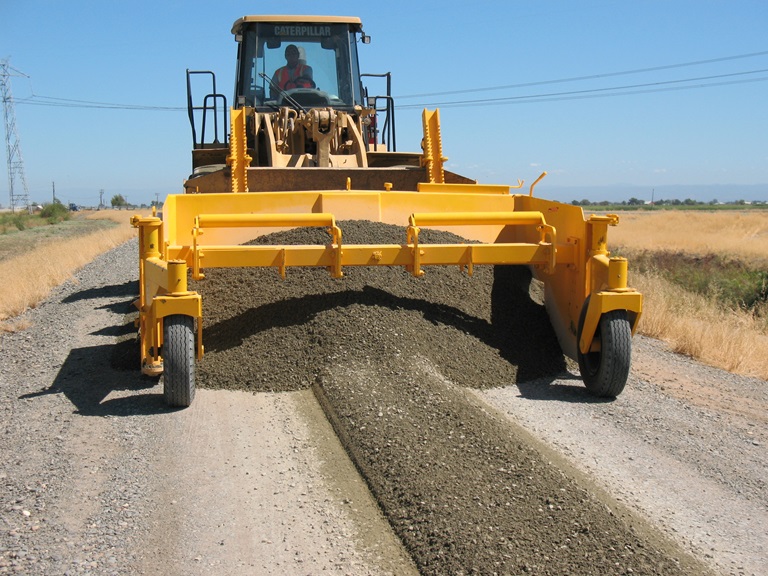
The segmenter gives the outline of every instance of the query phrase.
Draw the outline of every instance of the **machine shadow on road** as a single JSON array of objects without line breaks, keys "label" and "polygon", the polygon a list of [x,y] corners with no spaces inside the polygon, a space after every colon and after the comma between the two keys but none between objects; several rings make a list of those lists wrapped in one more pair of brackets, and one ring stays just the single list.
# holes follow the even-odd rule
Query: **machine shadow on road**
[{"label": "machine shadow on road", "polygon": [[[555,381],[551,379],[538,379],[525,382],[520,382],[516,384],[521,397],[530,400],[538,400],[582,404],[608,404],[614,402],[615,398],[598,397],[588,392],[580,378],[564,371]],[[573,384],[561,383],[565,380],[572,380]]]},{"label": "machine shadow on road", "polygon": [[[112,298],[135,297],[139,292],[138,281],[133,280],[118,284],[85,289],[71,294],[62,299],[62,303],[71,303],[91,299]],[[124,306],[123,301],[101,307],[112,310]]]},{"label": "machine shadow on road", "polygon": [[75,406],[77,414],[88,416],[114,416],[147,415],[168,412],[168,407],[164,404],[162,392],[148,392],[157,386],[158,379],[140,375],[139,350],[133,319],[137,316],[131,304],[137,290],[136,281],[131,281],[119,285],[88,289],[68,296],[62,302],[72,302],[88,299],[124,297],[128,296],[132,299],[108,303],[97,308],[124,315],[121,323],[94,330],[90,335],[107,337],[112,342],[105,344],[71,349],[67,357],[50,386],[38,392],[22,395],[21,399],[61,393]]},{"label": "machine shadow on road", "polygon": [[[120,416],[147,415],[167,412],[168,408],[164,404],[162,392],[137,392],[154,388],[158,384],[158,379],[139,376],[137,371],[125,372],[114,369],[110,364],[114,351],[114,345],[106,345],[73,348],[50,386],[43,390],[21,396],[21,398],[32,398],[50,394],[63,393],[76,409],[75,413],[86,416]],[[108,398],[117,392],[117,397]]]},{"label": "machine shadow on road", "polygon": [[21,398],[34,398],[51,394],[63,394],[75,407],[75,413],[85,416],[127,416],[157,414],[169,411],[163,400],[162,392],[148,392],[157,386],[158,379],[141,375],[139,363],[139,349],[133,322],[136,312],[132,304],[139,289],[137,281],[133,280],[119,284],[85,289],[63,298],[62,303],[72,303],[87,300],[96,300],[110,299],[107,303],[95,306],[96,309],[124,315],[121,323],[96,329],[88,335],[108,338],[111,343],[72,349],[48,388],[21,396]]},{"label": "machine shadow on road", "polygon": [[[580,403],[603,403],[614,399],[599,398],[589,394],[579,376],[570,372],[543,302],[543,294],[538,293],[538,287],[533,281],[530,269],[526,266],[495,266],[491,295],[492,323],[499,339],[504,343],[499,349],[503,357],[510,362],[519,364],[518,376],[514,384],[524,399]],[[573,381],[572,385],[563,381]]]}]

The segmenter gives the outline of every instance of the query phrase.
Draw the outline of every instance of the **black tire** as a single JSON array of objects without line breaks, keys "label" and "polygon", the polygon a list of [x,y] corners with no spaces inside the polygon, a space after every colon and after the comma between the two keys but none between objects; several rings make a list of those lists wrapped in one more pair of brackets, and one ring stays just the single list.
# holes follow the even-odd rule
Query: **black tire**
[{"label": "black tire", "polygon": [[166,402],[169,406],[180,407],[187,407],[191,405],[195,394],[195,375],[194,352],[195,348],[194,335],[194,321],[192,317],[184,315],[172,315],[164,318],[164,340],[162,350],[163,364],[164,397]]},{"label": "black tire", "polygon": [[[582,378],[589,392],[600,397],[617,397],[623,390],[628,379],[631,361],[631,327],[625,310],[614,310],[601,316],[595,336],[599,343],[599,351],[584,353],[577,349],[578,361]],[[588,297],[584,304],[580,317],[578,331],[578,339],[580,340],[589,300]]]}]

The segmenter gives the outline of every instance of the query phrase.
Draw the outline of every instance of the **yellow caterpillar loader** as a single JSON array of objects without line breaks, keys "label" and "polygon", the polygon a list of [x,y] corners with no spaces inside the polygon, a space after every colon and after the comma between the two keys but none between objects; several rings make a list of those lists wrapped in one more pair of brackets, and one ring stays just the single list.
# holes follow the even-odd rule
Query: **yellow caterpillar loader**
[{"label": "yellow caterpillar loader", "polygon": [[[193,134],[192,174],[184,184],[184,193],[168,195],[161,216],[131,218],[139,233],[140,271],[139,323],[142,372],[163,377],[165,400],[171,406],[190,406],[195,394],[195,359],[203,356],[201,296],[188,289],[187,278],[202,279],[206,268],[258,266],[275,268],[283,277],[292,266],[323,267],[342,282],[346,266],[400,266],[418,278],[430,266],[454,265],[471,274],[476,265],[526,265],[543,284],[546,307],[564,353],[577,360],[587,389],[600,396],[617,396],[625,386],[630,368],[631,342],[642,310],[642,294],[627,286],[627,260],[608,255],[607,228],[618,223],[617,215],[583,215],[582,208],[535,197],[535,180],[527,193],[511,193],[523,186],[483,185],[445,169],[438,111],[424,111],[422,151],[397,152],[393,101],[389,76],[360,74],[357,48],[370,42],[358,17],[270,16],[240,17],[231,28],[238,47],[234,101],[230,104],[217,90],[213,72],[187,70],[188,111]],[[338,221],[364,220],[405,226],[401,245],[346,245]],[[275,228],[322,227],[328,230],[328,244],[312,246],[242,244]],[[424,244],[419,237],[422,227],[449,231],[472,242],[457,244]],[[374,97],[362,84],[369,75],[386,79],[386,94]],[[200,102],[193,102],[193,87],[202,81],[212,89]]]}]

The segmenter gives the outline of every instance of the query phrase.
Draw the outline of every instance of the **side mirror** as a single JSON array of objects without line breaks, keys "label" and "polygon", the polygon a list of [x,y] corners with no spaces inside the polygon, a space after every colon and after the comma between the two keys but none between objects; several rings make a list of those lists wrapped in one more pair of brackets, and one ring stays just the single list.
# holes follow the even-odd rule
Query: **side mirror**
[{"label": "side mirror", "polygon": [[371,37],[367,35],[363,34],[361,36],[361,42],[364,44],[370,44],[371,40]]}]

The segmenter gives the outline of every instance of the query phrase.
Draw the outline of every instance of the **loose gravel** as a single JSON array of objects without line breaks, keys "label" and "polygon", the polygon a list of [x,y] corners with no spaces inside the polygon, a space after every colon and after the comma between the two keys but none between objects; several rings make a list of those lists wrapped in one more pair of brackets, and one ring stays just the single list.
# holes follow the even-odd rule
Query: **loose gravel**
[{"label": "loose gravel", "polygon": [[[566,365],[544,308],[526,297],[531,273],[517,267],[477,267],[473,278],[459,272],[457,268],[428,267],[426,276],[417,279],[399,268],[346,268],[343,280],[334,279],[323,269],[288,268],[286,281],[280,279],[275,269],[230,269],[206,270],[206,280],[191,285],[203,295],[206,354],[198,369],[198,383],[204,387],[275,391],[304,389],[314,383],[324,364],[333,365],[372,354],[370,348],[384,347],[376,352],[383,363],[397,362],[401,356],[424,355],[431,357],[450,380],[481,387],[524,381],[559,373]],[[346,243],[401,244],[405,239],[404,228],[372,222],[340,222]],[[323,229],[307,228],[268,235],[252,241],[259,244],[325,244],[330,239]],[[425,243],[453,243],[462,240],[450,234],[424,230],[419,239]]]},{"label": "loose gravel", "polygon": [[[131,241],[103,255],[58,288],[38,308],[28,311],[20,320],[30,327],[18,332],[0,334],[0,409],[3,433],[0,437],[0,487],[2,491],[2,525],[0,533],[0,573],[33,574],[122,574],[136,560],[129,550],[146,519],[140,511],[146,499],[142,467],[149,455],[131,450],[135,438],[146,431],[146,423],[124,421],[125,426],[112,426],[112,419],[119,414],[130,419],[130,414],[103,404],[111,390],[147,386],[134,374],[114,372],[111,367],[115,338],[126,333],[122,320],[137,289],[136,275],[137,245]],[[108,373],[111,377],[108,383],[103,378]]]}]

